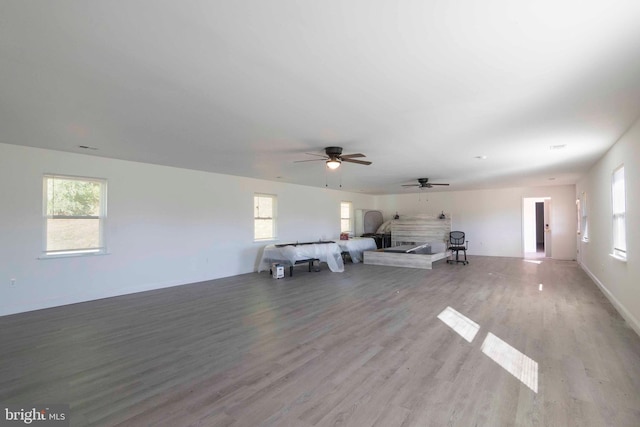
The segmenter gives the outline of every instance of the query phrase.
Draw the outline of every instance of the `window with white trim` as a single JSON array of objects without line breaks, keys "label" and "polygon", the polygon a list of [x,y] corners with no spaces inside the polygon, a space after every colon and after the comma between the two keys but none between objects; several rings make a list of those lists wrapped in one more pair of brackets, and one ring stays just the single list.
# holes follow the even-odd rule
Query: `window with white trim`
[{"label": "window with white trim", "polygon": [[44,175],[43,182],[44,256],[62,256],[105,253],[106,249],[104,234],[107,210],[106,206],[107,184],[106,179],[53,175]]},{"label": "window with white trim", "polygon": [[580,232],[582,241],[587,242],[589,239],[589,234],[588,211],[588,206],[587,195],[584,191],[581,196],[579,214],[580,228]]},{"label": "window with white trim", "polygon": [[581,236],[581,199],[577,197],[576,202],[576,211],[577,217],[576,215],[577,221],[577,234]]},{"label": "window with white trim", "polygon": [[254,238],[256,241],[261,240],[272,240],[276,238],[276,212],[277,198],[275,195],[261,194],[254,194]]},{"label": "window with white trim", "polygon": [[613,172],[612,179],[612,209],[613,225],[612,229],[613,255],[617,257],[626,259],[626,220],[625,216],[626,212],[625,187],[624,166],[622,165]]},{"label": "window with white trim", "polygon": [[352,202],[344,202],[344,201],[340,203],[340,209],[341,213],[340,215],[341,233],[352,233]]}]

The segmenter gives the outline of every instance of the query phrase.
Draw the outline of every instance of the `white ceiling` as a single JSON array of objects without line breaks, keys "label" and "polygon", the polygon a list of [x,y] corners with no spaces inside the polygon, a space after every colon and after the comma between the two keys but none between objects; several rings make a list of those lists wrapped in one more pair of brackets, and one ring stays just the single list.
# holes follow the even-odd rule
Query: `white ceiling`
[{"label": "white ceiling", "polygon": [[[515,2],[511,0],[457,1],[308,0],[160,1],[43,1],[2,0],[0,15],[0,142],[324,187],[378,194],[418,191],[400,187],[420,177],[451,183],[450,190],[574,183],[640,115],[640,3],[636,0]],[[344,146],[344,153],[364,152],[373,166],[345,164],[337,172],[325,173],[323,162],[293,163],[332,145]],[[98,150],[81,150],[78,145],[88,145]],[[567,145],[563,150],[549,150],[555,145]]]}]

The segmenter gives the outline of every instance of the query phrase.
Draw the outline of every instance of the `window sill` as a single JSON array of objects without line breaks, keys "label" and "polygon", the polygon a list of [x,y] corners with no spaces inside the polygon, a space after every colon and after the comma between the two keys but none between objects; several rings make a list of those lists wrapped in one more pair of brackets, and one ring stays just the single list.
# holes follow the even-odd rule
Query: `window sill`
[{"label": "window sill", "polygon": [[41,255],[36,259],[41,260],[57,259],[64,258],[87,257],[110,255],[110,252],[86,252],[84,253],[69,253],[59,254]]},{"label": "window sill", "polygon": [[609,256],[618,261],[626,263],[627,262],[627,258],[626,257],[622,257],[618,255],[614,254],[609,254]]},{"label": "window sill", "polygon": [[254,244],[271,243],[276,242],[279,240],[276,238],[270,238],[268,239],[254,239]]}]

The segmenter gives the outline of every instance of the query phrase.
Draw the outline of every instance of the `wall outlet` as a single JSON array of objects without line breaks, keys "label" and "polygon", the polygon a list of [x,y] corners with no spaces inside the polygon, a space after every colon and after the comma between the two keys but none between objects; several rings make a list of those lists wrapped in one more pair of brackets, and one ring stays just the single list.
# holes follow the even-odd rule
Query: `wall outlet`
[{"label": "wall outlet", "polygon": [[16,285],[16,280],[15,278],[11,278],[10,281],[10,286],[12,286],[12,287]]}]

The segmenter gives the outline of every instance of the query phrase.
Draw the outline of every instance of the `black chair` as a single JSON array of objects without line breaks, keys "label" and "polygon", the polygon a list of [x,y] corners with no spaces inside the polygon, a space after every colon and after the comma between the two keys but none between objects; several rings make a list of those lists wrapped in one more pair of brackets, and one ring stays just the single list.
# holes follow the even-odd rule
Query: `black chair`
[{"label": "black chair", "polygon": [[[465,233],[460,231],[450,231],[448,250],[451,251],[451,257],[453,257],[453,252],[455,252],[455,260],[451,259],[447,259],[447,263],[463,263],[464,266],[469,263],[467,259],[466,253],[468,242],[469,241],[465,241]],[[459,259],[459,251],[463,251],[464,255],[464,259]]]}]

